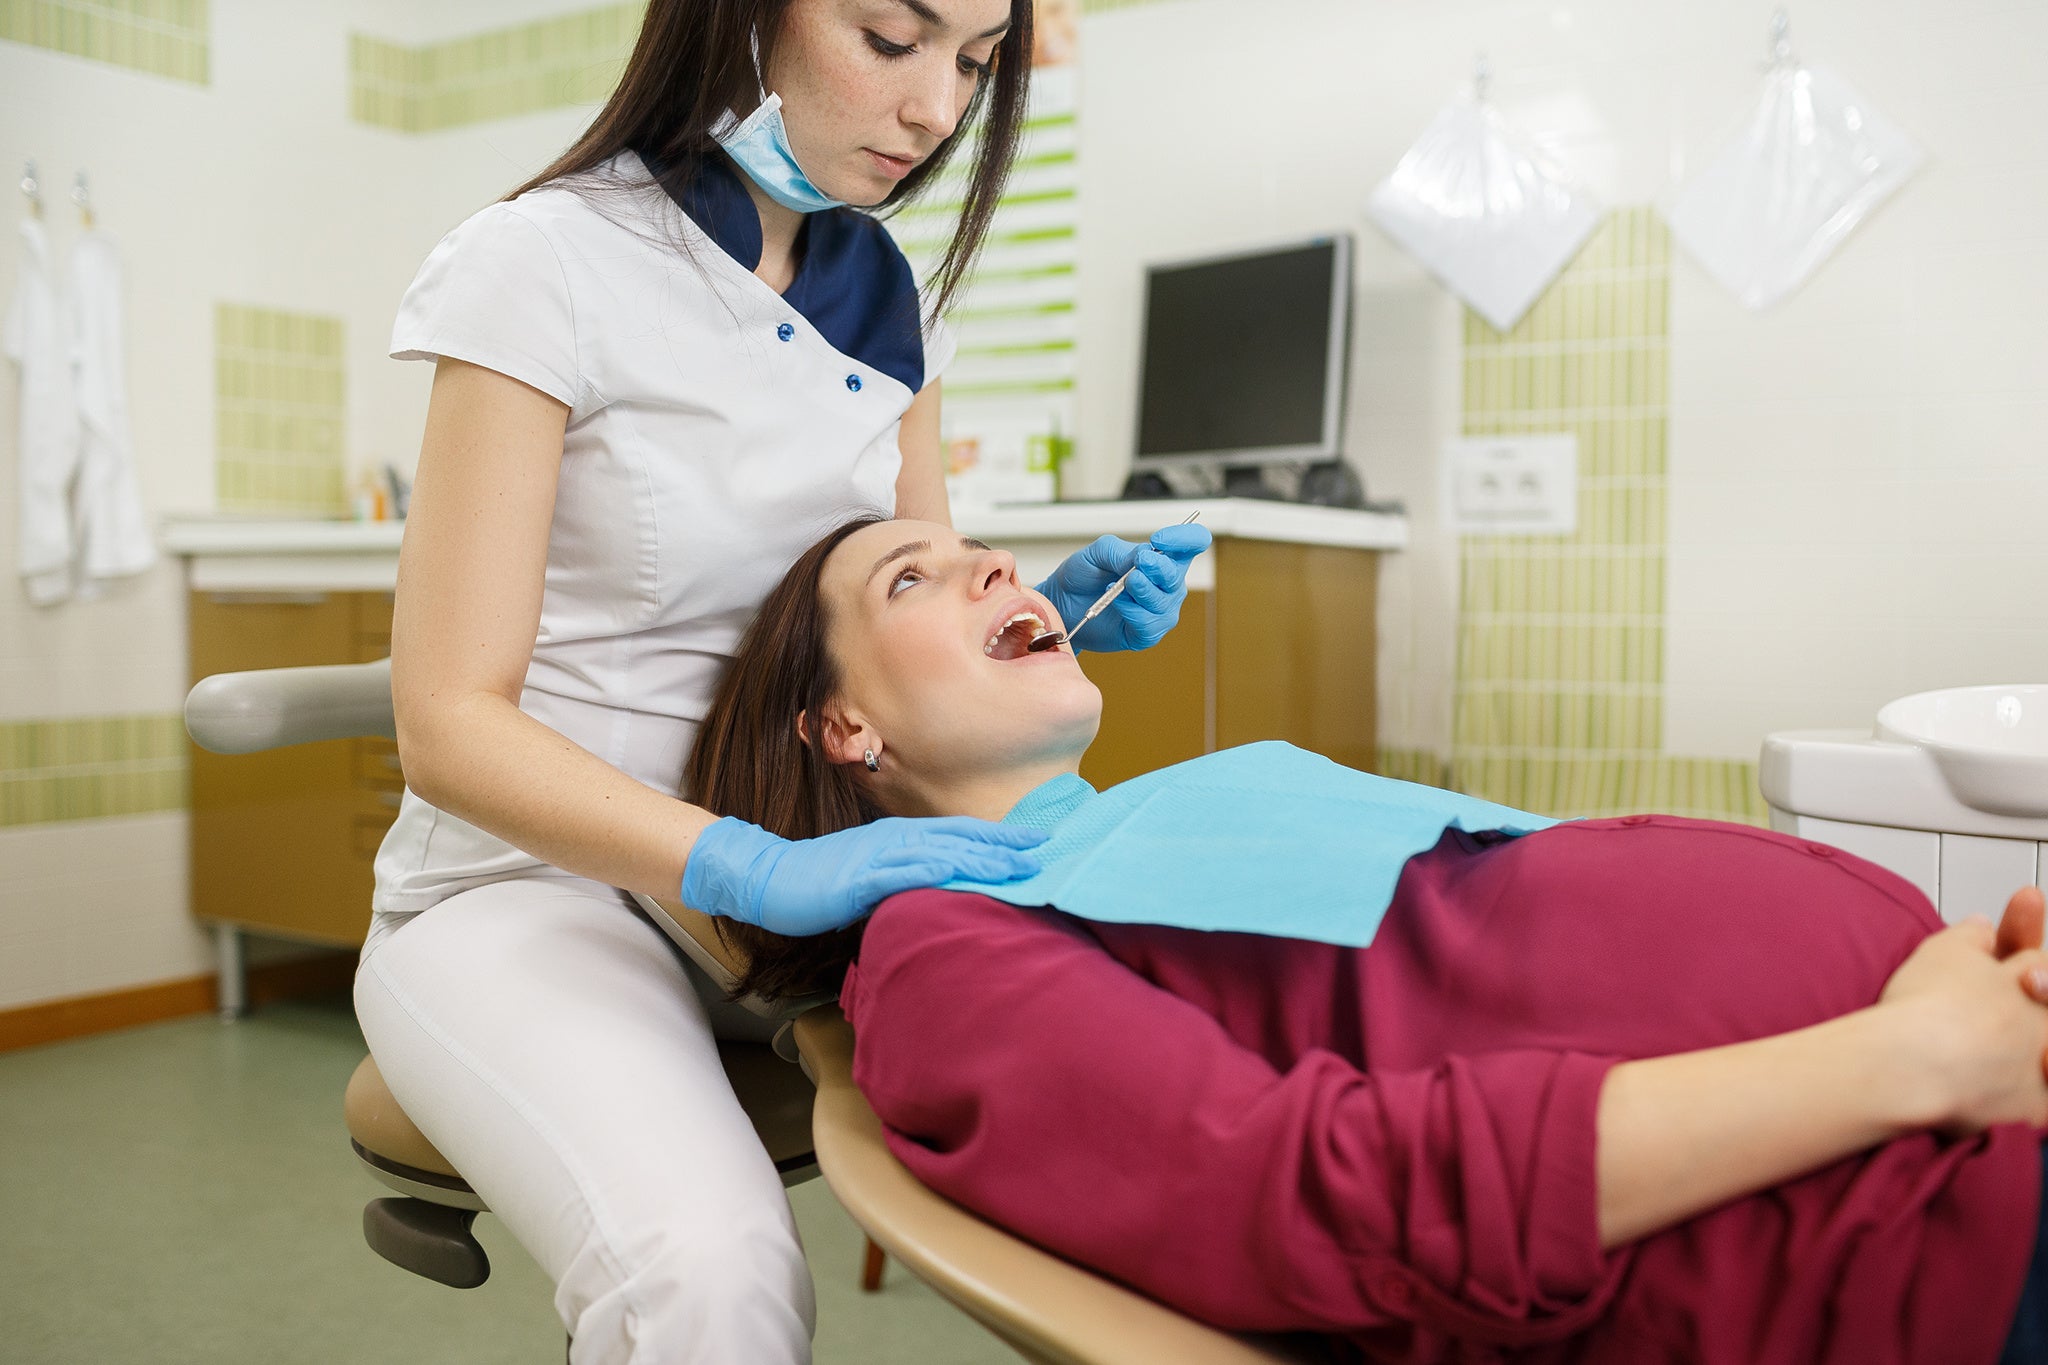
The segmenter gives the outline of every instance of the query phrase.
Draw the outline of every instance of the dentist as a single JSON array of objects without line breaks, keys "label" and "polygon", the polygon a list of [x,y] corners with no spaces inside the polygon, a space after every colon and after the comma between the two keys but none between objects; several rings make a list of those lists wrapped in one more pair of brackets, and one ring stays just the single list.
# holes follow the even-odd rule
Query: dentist
[{"label": "dentist", "polygon": [[[374,918],[355,987],[362,1030],[396,1098],[551,1276],[576,1363],[807,1361],[814,1297],[785,1196],[718,1064],[711,1014],[662,933],[635,910],[623,887],[790,934],[842,927],[894,892],[966,876],[998,880],[1029,874],[1036,835],[971,819],[894,820],[813,840],[786,841],[690,804],[679,779],[711,695],[757,605],[805,545],[857,507],[950,524],[939,457],[939,376],[955,350],[941,315],[969,272],[1007,175],[1023,122],[1031,45],[1031,0],[653,0],[619,88],[581,139],[534,181],[455,228],[430,254],[398,308],[392,354],[437,363],[399,576],[392,645],[393,693],[408,793],[377,858]],[[1193,526],[1162,531],[1148,547],[1105,538],[1062,565],[1044,589],[1068,620],[1127,569],[1131,585],[1077,647],[1144,648],[1177,620],[1186,565],[1209,539]],[[955,159],[957,128],[979,116],[983,137],[966,145],[964,207],[923,306],[908,263],[869,209],[900,205]]]}]

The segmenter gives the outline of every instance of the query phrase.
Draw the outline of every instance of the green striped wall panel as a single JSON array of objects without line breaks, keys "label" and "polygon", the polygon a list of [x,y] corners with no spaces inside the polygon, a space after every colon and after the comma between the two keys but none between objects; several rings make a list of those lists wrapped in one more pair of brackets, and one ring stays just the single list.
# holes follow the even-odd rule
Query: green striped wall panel
[{"label": "green striped wall panel", "polygon": [[1573,432],[1579,443],[1579,525],[1569,537],[1479,536],[1462,541],[1457,677],[1453,701],[1452,786],[1490,800],[1562,817],[1652,811],[1766,824],[1753,763],[1674,756],[1663,753],[1669,358],[1670,234],[1647,207],[1616,211],[1514,330],[1503,334],[1468,309],[1462,344],[1463,432],[1472,436]]},{"label": "green striped wall panel", "polygon": [[188,805],[189,752],[181,715],[141,715],[0,721],[0,828],[182,809]]},{"label": "green striped wall panel", "polygon": [[616,84],[637,36],[645,6],[627,2],[579,10],[523,24],[414,47],[359,34],[350,35],[350,115],[358,122],[410,133],[431,132],[555,108],[602,103]]},{"label": "green striped wall panel", "polygon": [[334,516],[346,512],[343,324],[341,319],[224,303],[216,304],[216,504],[220,510],[302,516]]},{"label": "green striped wall panel", "polygon": [[210,83],[209,0],[0,0],[0,40],[20,43],[203,86]]}]

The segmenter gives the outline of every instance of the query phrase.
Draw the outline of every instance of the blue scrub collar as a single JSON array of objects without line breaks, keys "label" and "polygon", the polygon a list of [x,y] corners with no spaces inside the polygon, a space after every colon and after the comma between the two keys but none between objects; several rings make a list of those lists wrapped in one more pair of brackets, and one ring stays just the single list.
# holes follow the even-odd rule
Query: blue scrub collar
[{"label": "blue scrub collar", "polygon": [[[880,221],[855,209],[843,207],[805,214],[796,244],[798,269],[782,300],[840,352],[901,382],[914,395],[924,387],[924,348],[920,320],[920,297],[910,266]],[[723,151],[712,152],[686,165],[669,166],[649,151],[635,150],[668,197],[726,254],[749,273],[759,266],[763,249],[760,213],[739,172]]]},{"label": "blue scrub collar", "polygon": [[[758,267],[764,249],[759,211],[725,152],[709,153],[694,164],[687,175],[647,152],[639,153],[650,172],[671,198],[725,253],[750,272]],[[809,217],[798,239],[800,251],[808,235]]]},{"label": "blue scrub collar", "polygon": [[1091,785],[1076,774],[1062,774],[1035,788],[1018,801],[1003,818],[1003,823],[1050,831],[1097,793]]}]

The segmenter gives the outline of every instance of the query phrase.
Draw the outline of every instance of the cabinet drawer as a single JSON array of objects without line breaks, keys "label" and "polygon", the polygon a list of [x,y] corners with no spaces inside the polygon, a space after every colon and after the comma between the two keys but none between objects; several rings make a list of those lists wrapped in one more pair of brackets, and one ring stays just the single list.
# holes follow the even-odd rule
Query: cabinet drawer
[{"label": "cabinet drawer", "polygon": [[360,818],[371,818],[380,819],[389,825],[395,819],[401,807],[403,792],[402,786],[385,789],[363,789],[358,792],[355,806]]},{"label": "cabinet drawer", "polygon": [[356,593],[350,595],[353,612],[353,634],[354,662],[372,662],[389,656],[394,597],[387,593]]},{"label": "cabinet drawer", "polygon": [[[359,946],[368,927],[374,851],[402,793],[402,775],[387,770],[372,745],[335,739],[246,755],[191,754],[190,899],[197,917],[303,941]],[[188,599],[188,641],[193,677],[249,669],[346,663],[383,655],[388,641],[390,596],[382,593],[194,593]]]},{"label": "cabinet drawer", "polygon": [[404,783],[397,745],[389,740],[378,738],[365,738],[354,741],[354,761],[355,781],[358,786],[374,790],[401,789]]},{"label": "cabinet drawer", "polygon": [[392,822],[388,816],[383,817],[358,815],[353,822],[353,850],[360,859],[373,861]]}]

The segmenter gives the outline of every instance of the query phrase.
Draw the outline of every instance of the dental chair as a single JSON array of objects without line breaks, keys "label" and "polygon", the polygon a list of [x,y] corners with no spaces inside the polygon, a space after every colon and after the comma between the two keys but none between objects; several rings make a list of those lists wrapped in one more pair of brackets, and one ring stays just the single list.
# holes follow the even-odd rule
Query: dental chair
[{"label": "dental chair", "polygon": [[[1305,1365],[1328,1358],[1318,1346],[1239,1337],[1215,1330],[1036,1248],[965,1211],[922,1185],[885,1147],[879,1121],[851,1081],[852,1029],[826,996],[773,1003],[745,996],[735,1003],[771,1041],[721,1040],[718,1047],[729,1082],[787,1187],[822,1173],[843,1206],[874,1242],[1028,1360],[1043,1365],[1115,1365],[1135,1361],[1174,1361],[1179,1365]],[[363,1211],[363,1236],[376,1253],[403,1269],[458,1289],[482,1285],[490,1274],[488,1260],[471,1227],[486,1203],[402,1112],[367,1055],[349,1079],[344,1098],[344,1121],[356,1159],[391,1194],[371,1201]],[[186,701],[185,720],[193,742],[217,754],[251,753],[291,744],[367,736],[395,737],[387,660],[366,664],[285,668],[215,675],[196,683]],[[721,945],[690,911],[637,894],[634,899],[720,993],[728,994],[737,979]]]}]

